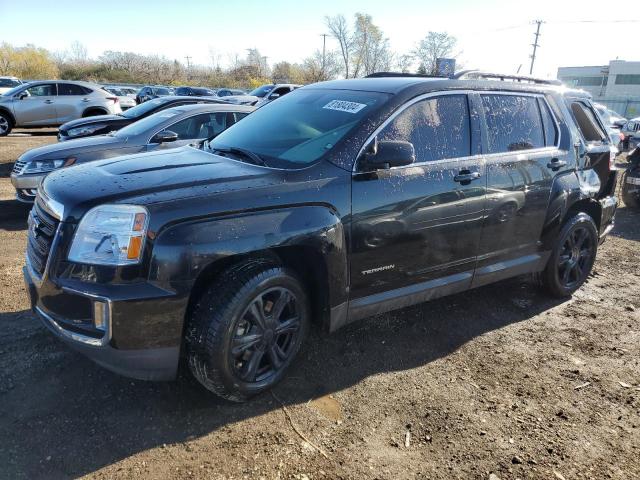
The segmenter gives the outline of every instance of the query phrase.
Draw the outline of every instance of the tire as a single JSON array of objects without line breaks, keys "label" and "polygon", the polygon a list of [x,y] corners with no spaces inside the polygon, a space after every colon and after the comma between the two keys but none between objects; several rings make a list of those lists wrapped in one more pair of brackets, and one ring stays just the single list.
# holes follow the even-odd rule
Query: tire
[{"label": "tire", "polygon": [[218,396],[230,401],[242,402],[272,387],[282,379],[298,352],[308,329],[310,321],[309,300],[303,285],[290,270],[266,261],[253,261],[228,269],[207,289],[198,302],[189,321],[186,334],[186,356],[190,371],[203,386]]},{"label": "tire", "polygon": [[0,137],[8,135],[11,131],[13,127],[12,121],[10,117],[10,116],[3,112],[0,112]]},{"label": "tire", "polygon": [[560,298],[571,296],[585,282],[591,271],[595,260],[598,246],[598,234],[596,226],[592,218],[587,214],[581,212],[567,220],[561,230],[546,267],[539,277],[543,288],[552,296]]},{"label": "tire", "polygon": [[629,185],[626,181],[628,175],[628,171],[625,171],[623,175],[621,180],[622,184],[621,189],[621,194],[623,202],[628,208],[636,209],[640,208],[640,202],[638,197],[638,193],[632,192],[629,191]]}]

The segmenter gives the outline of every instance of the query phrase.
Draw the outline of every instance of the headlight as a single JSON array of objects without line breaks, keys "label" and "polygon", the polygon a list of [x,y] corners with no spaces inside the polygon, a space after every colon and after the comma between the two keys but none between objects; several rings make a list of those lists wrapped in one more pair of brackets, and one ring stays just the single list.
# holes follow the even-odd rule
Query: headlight
[{"label": "headlight", "polygon": [[23,173],[40,173],[52,171],[65,165],[68,160],[61,159],[59,160],[37,160],[28,162],[23,171]]},{"label": "headlight", "polygon": [[105,125],[89,125],[91,126],[86,126],[74,128],[68,130],[68,136],[72,137],[79,136],[85,136],[90,135],[96,132],[105,128]]},{"label": "headlight", "polygon": [[98,265],[126,265],[139,263],[142,255],[148,223],[148,212],[144,207],[132,205],[103,205],[91,209],[82,219],[74,236],[68,259],[73,262]]}]

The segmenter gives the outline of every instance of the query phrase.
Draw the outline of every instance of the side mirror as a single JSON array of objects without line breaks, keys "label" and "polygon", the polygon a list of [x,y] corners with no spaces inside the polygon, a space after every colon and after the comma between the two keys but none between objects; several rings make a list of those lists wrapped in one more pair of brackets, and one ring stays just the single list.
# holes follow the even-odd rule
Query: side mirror
[{"label": "side mirror", "polygon": [[172,131],[168,130],[164,130],[159,132],[151,138],[150,143],[162,143],[173,142],[178,140],[178,134]]},{"label": "side mirror", "polygon": [[274,100],[280,97],[280,94],[276,93],[273,93],[268,96],[269,101],[270,100]]},{"label": "side mirror", "polygon": [[391,167],[409,165],[415,163],[415,150],[412,143],[405,141],[388,140],[382,141],[373,140],[375,141],[366,149],[361,158],[365,167],[371,169],[387,169]]},{"label": "side mirror", "polygon": [[18,99],[21,100],[22,100],[28,97],[29,96],[28,92],[24,91],[23,91],[18,94]]}]

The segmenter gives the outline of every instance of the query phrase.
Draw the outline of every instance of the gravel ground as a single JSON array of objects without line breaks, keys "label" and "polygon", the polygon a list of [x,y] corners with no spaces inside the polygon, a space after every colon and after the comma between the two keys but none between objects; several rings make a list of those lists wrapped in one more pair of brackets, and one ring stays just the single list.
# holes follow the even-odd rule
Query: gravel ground
[{"label": "gravel ground", "polygon": [[600,250],[592,278],[570,301],[554,301],[537,292],[525,279],[516,279],[359,322],[332,335],[313,332],[294,370],[274,391],[243,405],[227,404],[212,397],[186,376],[171,384],[134,381],[109,373],[61,344],[30,313],[21,278],[27,209],[15,203],[4,165],[28,148],[56,140],[50,135],[0,138],[0,241],[4,248],[0,262],[0,478],[194,478],[371,479],[419,478],[442,479],[640,479],[640,386],[639,213],[620,207],[614,232]]}]

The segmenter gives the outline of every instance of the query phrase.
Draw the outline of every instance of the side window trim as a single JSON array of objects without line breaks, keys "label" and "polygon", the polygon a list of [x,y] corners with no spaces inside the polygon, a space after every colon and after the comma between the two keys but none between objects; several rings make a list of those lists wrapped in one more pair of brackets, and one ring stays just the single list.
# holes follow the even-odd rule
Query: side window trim
[{"label": "side window trim", "polygon": [[421,162],[416,162],[407,166],[391,167],[391,169],[405,169],[411,167],[430,164],[430,165],[472,158],[482,156],[480,153],[474,154],[476,140],[474,137],[475,126],[474,125],[474,116],[477,115],[476,108],[470,97],[475,92],[472,90],[451,90],[447,91],[442,91],[432,92],[420,95],[409,100],[400,106],[375,129],[373,133],[369,135],[359,150],[355,160],[353,163],[352,173],[359,173],[359,160],[365,149],[375,137],[377,137],[383,129],[408,108],[417,103],[424,100],[451,95],[462,95],[466,96],[470,119],[471,149],[471,156],[457,157]]},{"label": "side window trim", "polygon": [[[545,96],[539,96],[538,99],[538,104],[543,125],[544,129],[544,133],[545,141],[546,148],[552,147],[559,148],[560,142],[560,127],[557,119],[554,112]],[[547,145],[548,141],[546,137],[547,135],[546,125],[547,121],[547,117],[543,113],[543,109],[546,109],[549,115],[548,115],[552,120],[556,135],[555,136],[555,141],[552,145]]]}]

